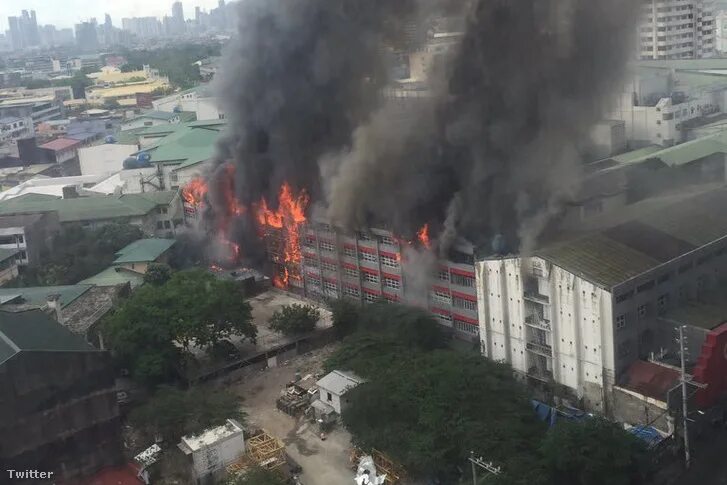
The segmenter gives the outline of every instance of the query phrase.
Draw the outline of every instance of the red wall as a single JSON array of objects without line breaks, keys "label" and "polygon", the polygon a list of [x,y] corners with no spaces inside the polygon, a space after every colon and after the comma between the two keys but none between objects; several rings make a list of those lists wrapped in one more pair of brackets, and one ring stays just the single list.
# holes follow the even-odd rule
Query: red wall
[{"label": "red wall", "polygon": [[701,408],[708,408],[716,404],[720,396],[727,391],[727,322],[709,332],[703,346],[693,374],[694,380],[708,385],[705,389],[701,389],[697,392],[696,399],[697,405]]}]

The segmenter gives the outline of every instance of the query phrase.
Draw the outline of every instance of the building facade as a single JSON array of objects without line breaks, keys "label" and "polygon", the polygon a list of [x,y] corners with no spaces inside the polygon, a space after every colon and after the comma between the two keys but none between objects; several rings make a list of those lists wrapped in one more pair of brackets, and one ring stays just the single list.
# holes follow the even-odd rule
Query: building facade
[{"label": "building facade", "polygon": [[54,236],[61,230],[56,211],[36,214],[0,216],[0,249],[17,251],[18,265],[36,265],[40,263],[42,253],[51,249]]},{"label": "building facade", "polygon": [[639,30],[639,53],[641,59],[676,59],[713,57],[715,49],[715,25],[713,13],[713,5],[711,0],[642,0],[642,18]]}]

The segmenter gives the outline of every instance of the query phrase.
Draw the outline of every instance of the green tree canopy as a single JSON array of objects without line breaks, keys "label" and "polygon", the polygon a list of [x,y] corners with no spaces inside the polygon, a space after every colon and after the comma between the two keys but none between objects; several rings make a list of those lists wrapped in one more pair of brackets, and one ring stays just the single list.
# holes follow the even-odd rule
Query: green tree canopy
[{"label": "green tree canopy", "polygon": [[203,270],[190,270],[176,273],[162,286],[145,285],[135,292],[106,319],[104,331],[115,354],[122,364],[130,368],[134,376],[149,383],[159,382],[170,376],[179,365],[181,355],[193,344],[204,348],[235,334],[254,340],[258,329],[252,324],[251,307],[243,298],[243,294],[236,282],[219,280],[213,275]]},{"label": "green tree canopy", "polygon": [[579,422],[560,422],[549,431],[540,447],[543,458],[543,465],[552,483],[567,485],[635,485],[645,483],[650,469],[648,452],[643,443],[632,435],[626,432],[618,425],[599,418],[594,418]]},{"label": "green tree canopy", "polygon": [[162,263],[152,263],[148,265],[146,273],[144,275],[144,282],[150,284],[158,286],[163,284],[167,282],[170,278],[172,273],[170,266],[166,264]]},{"label": "green tree canopy", "polygon": [[316,324],[320,318],[320,312],[312,306],[296,304],[287,305],[274,312],[269,322],[270,326],[273,330],[286,335],[292,335],[306,333],[315,329]]},{"label": "green tree canopy", "polygon": [[244,415],[240,408],[240,399],[226,390],[216,390],[199,387],[193,387],[186,391],[170,386],[160,386],[148,401],[139,407],[134,409],[130,415],[130,423],[149,438],[160,436],[168,443],[176,444],[181,437],[190,434],[197,434],[211,427],[222,425],[228,418],[243,421]]}]

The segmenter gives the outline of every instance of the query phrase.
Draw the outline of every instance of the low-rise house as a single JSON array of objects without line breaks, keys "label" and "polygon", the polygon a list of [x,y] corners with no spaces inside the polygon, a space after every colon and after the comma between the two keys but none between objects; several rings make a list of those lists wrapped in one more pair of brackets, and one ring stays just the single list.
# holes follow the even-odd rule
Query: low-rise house
[{"label": "low-rise house", "polygon": [[237,461],[245,452],[245,440],[242,426],[236,420],[228,419],[225,425],[209,429],[198,435],[183,437],[178,445],[179,449],[188,457],[191,470],[197,483],[210,483],[215,479],[219,479],[225,471],[225,467]]},{"label": "low-rise house", "polygon": [[[180,111],[160,111],[151,110],[140,113],[141,114],[125,122],[121,126],[121,130],[124,131],[137,128],[146,127],[150,127],[160,125],[177,124],[183,121],[192,121],[196,119],[193,113],[184,113]],[[192,115],[190,120],[190,114]]]},{"label": "low-rise house", "polygon": [[344,371],[335,370],[325,376],[316,383],[319,389],[319,401],[332,408],[339,416],[349,403],[349,400],[345,396],[347,392],[364,382],[364,380],[353,373]]},{"label": "low-rise house", "polygon": [[[25,470],[31,469],[52,472],[54,481],[70,483],[110,466],[121,464],[122,456],[121,426],[117,401],[113,367],[109,353],[92,347],[39,310],[8,312],[0,311],[0,387],[3,391],[0,403],[0,434],[3,438],[0,450],[0,461],[6,469]],[[38,483],[29,480],[21,483]]]},{"label": "low-rise house", "polygon": [[147,271],[149,264],[154,263],[163,263],[167,261],[169,251],[176,241],[173,239],[168,239],[148,238],[135,241],[125,247],[116,253],[117,257],[113,263],[117,268],[121,268],[143,274]]},{"label": "low-rise house", "polygon": [[50,212],[57,212],[59,221],[62,227],[66,226],[77,225],[87,228],[96,228],[111,223],[126,223],[138,226],[148,235],[167,237],[173,236],[177,227],[183,223],[182,207],[178,191],[157,191],[156,192],[138,193],[119,195],[106,195],[79,197],[75,193],[65,199],[55,196],[36,194],[28,194],[0,202],[0,215],[31,214]]},{"label": "low-rise house", "polygon": [[130,270],[120,266],[114,266],[112,265],[95,275],[79,282],[78,284],[99,286],[102,287],[124,285],[128,285],[132,291],[143,284],[144,280],[143,275],[133,270]]},{"label": "low-rise house", "polygon": [[18,276],[18,258],[19,252],[16,250],[6,249],[0,248],[0,286],[7,282],[12,280]]},{"label": "low-rise house", "polygon": [[62,163],[76,158],[78,154],[78,148],[82,146],[82,141],[69,138],[58,138],[39,146],[45,153],[47,160],[57,163]]}]

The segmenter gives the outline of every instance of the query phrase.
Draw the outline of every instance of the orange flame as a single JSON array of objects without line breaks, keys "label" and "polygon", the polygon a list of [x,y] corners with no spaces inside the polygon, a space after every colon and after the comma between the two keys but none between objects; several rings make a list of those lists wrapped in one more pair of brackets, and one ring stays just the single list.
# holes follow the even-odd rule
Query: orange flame
[{"label": "orange flame", "polygon": [[431,249],[431,242],[429,232],[429,225],[427,222],[417,233],[417,237],[420,243],[427,249]]},{"label": "orange flame", "polygon": [[271,228],[281,230],[283,240],[281,262],[283,266],[280,274],[274,277],[273,283],[279,288],[288,288],[291,278],[297,281],[301,280],[300,271],[300,266],[302,258],[299,235],[300,225],[306,222],[305,212],[309,201],[308,195],[302,190],[296,197],[286,181],[281,187],[278,196],[278,209],[274,211],[269,208],[267,202],[263,197],[256,209],[256,215],[257,221],[261,228]]},{"label": "orange flame", "polygon": [[196,177],[189,182],[182,190],[182,198],[189,204],[196,207],[202,204],[204,197],[208,191],[208,186],[205,180],[199,177]]}]

